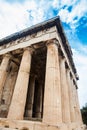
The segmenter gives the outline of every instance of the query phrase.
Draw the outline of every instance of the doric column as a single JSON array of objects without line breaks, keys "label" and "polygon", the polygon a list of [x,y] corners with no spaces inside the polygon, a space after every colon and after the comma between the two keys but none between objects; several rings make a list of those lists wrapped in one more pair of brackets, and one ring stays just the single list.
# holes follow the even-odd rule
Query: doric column
[{"label": "doric column", "polygon": [[71,77],[71,83],[72,95],[72,105],[74,106],[72,106],[74,110],[74,118],[73,122],[76,122],[77,118],[76,120],[76,114],[75,110],[76,106],[75,93],[73,83],[73,77]]},{"label": "doric column", "polygon": [[11,59],[11,55],[10,54],[6,54],[3,58],[3,59],[0,66],[0,100],[1,102],[1,98],[4,85],[6,80],[8,68],[10,57]]},{"label": "doric column", "polygon": [[72,84],[73,86],[73,95],[74,101],[74,105],[75,117],[75,122],[78,122],[78,114],[77,110],[76,101],[77,100],[76,97],[76,89],[74,83]]},{"label": "doric column", "polygon": [[71,122],[74,122],[75,120],[75,113],[73,105],[73,98],[72,89],[72,85],[71,81],[70,72],[68,68],[67,70],[67,77],[66,75],[67,79],[68,87],[69,93],[69,97],[70,111],[70,116]]},{"label": "doric column", "polygon": [[29,83],[28,94],[27,98],[26,107],[25,116],[30,117],[32,118],[33,108],[34,98],[35,84],[35,77],[36,76],[32,75],[30,77]]},{"label": "doric column", "polygon": [[36,96],[36,102],[35,113],[35,117],[40,118],[41,118],[42,110],[42,85],[40,81],[38,88]]},{"label": "doric column", "polygon": [[49,40],[49,44],[47,46],[47,56],[46,69],[45,84],[44,100],[43,115],[43,122],[53,125],[57,125],[58,123],[62,122],[61,104],[61,96],[60,81],[60,76],[59,63],[59,59],[58,48],[57,44],[54,43],[57,41],[52,41],[50,42]]},{"label": "doric column", "polygon": [[22,59],[19,70],[18,75],[16,82],[14,91],[10,107],[8,115],[8,118],[15,119],[23,119],[24,112],[26,101],[27,93],[29,78],[30,71],[31,61],[31,53],[28,47],[27,50],[26,48],[23,54]]},{"label": "doric column", "polygon": [[75,84],[74,86],[75,98],[75,104],[76,102],[75,107],[76,119],[77,122],[82,123],[82,119],[80,109],[78,96],[77,90]]},{"label": "doric column", "polygon": [[66,75],[65,61],[65,60],[66,59],[61,57],[60,62],[60,70],[61,74],[60,72],[61,80],[61,94],[62,108],[62,118],[63,122],[68,123],[66,122],[70,122],[70,113],[69,100],[69,95],[67,82]]}]

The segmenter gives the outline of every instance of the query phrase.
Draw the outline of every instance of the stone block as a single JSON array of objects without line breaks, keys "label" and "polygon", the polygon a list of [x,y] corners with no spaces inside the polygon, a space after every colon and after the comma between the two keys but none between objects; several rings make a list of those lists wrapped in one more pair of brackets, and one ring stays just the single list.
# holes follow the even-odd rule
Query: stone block
[{"label": "stone block", "polygon": [[35,124],[34,129],[35,130],[48,130],[46,125],[40,124]]},{"label": "stone block", "polygon": [[68,130],[67,125],[63,124],[56,126],[49,126],[48,125],[47,130]]}]

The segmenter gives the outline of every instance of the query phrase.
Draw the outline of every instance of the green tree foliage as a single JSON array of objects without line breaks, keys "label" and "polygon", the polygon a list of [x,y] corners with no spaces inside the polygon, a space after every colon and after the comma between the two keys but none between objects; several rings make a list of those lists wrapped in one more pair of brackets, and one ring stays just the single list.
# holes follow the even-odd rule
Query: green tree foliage
[{"label": "green tree foliage", "polygon": [[85,105],[81,110],[82,117],[84,124],[86,124],[87,126],[87,102]]}]

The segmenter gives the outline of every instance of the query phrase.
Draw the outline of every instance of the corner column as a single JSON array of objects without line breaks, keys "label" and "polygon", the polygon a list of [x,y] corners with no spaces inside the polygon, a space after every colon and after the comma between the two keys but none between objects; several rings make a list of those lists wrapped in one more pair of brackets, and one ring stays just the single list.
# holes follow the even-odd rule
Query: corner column
[{"label": "corner column", "polygon": [[27,93],[29,78],[31,63],[31,53],[29,49],[30,48],[26,48],[24,51],[22,58],[22,59],[19,70],[18,75],[16,82],[14,91],[10,107],[8,115],[8,118],[13,119],[21,119],[19,120],[23,119],[24,112],[25,108]]},{"label": "corner column", "polygon": [[67,82],[66,75],[65,61],[65,59],[66,58],[62,57],[60,59],[60,70],[61,74],[60,72],[61,78],[61,97],[62,101],[61,99],[62,103],[62,119],[64,123],[69,123],[70,121],[70,113],[69,100],[69,95]]},{"label": "corner column", "polygon": [[6,80],[8,67],[10,58],[11,58],[11,55],[9,54],[5,54],[5,56],[4,56],[0,66],[0,101],[1,103],[1,98],[4,85]]},{"label": "corner column", "polygon": [[62,122],[61,102],[61,96],[60,81],[60,77],[59,62],[59,57],[57,41],[51,40],[53,41],[49,41],[49,44],[47,46],[47,56],[46,71],[45,85],[44,100],[43,115],[43,122],[46,123],[53,125],[59,125],[57,124]]}]

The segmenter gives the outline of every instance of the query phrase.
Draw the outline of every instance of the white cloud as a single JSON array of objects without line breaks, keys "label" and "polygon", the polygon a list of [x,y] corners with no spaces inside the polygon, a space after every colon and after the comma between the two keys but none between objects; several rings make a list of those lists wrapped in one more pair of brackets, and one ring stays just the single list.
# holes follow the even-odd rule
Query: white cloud
[{"label": "white cloud", "polygon": [[66,24],[70,24],[71,28],[76,28],[77,27],[79,23],[78,22],[80,19],[82,17],[86,15],[87,15],[87,0],[80,0],[78,3],[77,0],[75,1],[71,4],[72,8],[72,10],[70,11],[68,11],[68,6],[69,8],[70,4],[68,0],[65,2],[68,2],[63,4],[67,5],[66,8],[63,9],[63,8],[59,11],[58,15],[61,17],[62,21],[68,23]]},{"label": "white cloud", "polygon": [[67,7],[72,6],[77,3],[78,0],[53,0],[53,3],[52,4],[54,8],[60,9],[65,6]]},{"label": "white cloud", "polygon": [[0,37],[3,37],[12,33],[13,32],[15,32],[26,27],[26,23],[27,24],[29,20],[28,19],[28,12],[25,12],[27,11],[23,8],[24,7],[19,4],[16,4],[12,5],[6,2],[1,2],[0,0]]},{"label": "white cloud", "polygon": [[64,5],[68,6],[72,6],[77,3],[78,0],[61,0],[61,6],[65,6]]},{"label": "white cloud", "polygon": [[[22,3],[15,2],[11,3],[8,3],[8,2],[4,0],[0,0],[0,38],[4,37],[8,35],[17,31],[19,31],[27,27],[32,26],[32,25],[45,20],[47,15],[47,11],[50,10],[50,5],[51,7],[52,2],[49,1],[48,4],[46,1],[42,0],[41,1],[37,3],[37,1],[33,0],[30,1],[26,0]],[[52,15],[50,14],[49,14],[50,16]]]},{"label": "white cloud", "polygon": [[[49,9],[52,3],[52,2],[49,1],[49,2],[42,0],[37,3],[37,1],[33,0],[30,1],[26,0],[22,3],[18,3],[17,1],[12,3],[8,3],[8,2],[4,0],[0,0],[0,38],[4,37],[10,34],[21,30],[27,27],[37,23],[45,20],[48,14]],[[49,13],[50,18],[51,17],[51,13]]]},{"label": "white cloud", "polygon": [[62,21],[67,23],[67,19],[68,19],[70,14],[68,10],[66,9],[61,9],[59,12],[59,16],[61,17]]},{"label": "white cloud", "polygon": [[60,2],[59,0],[54,0],[52,4],[54,8],[59,8]]}]

